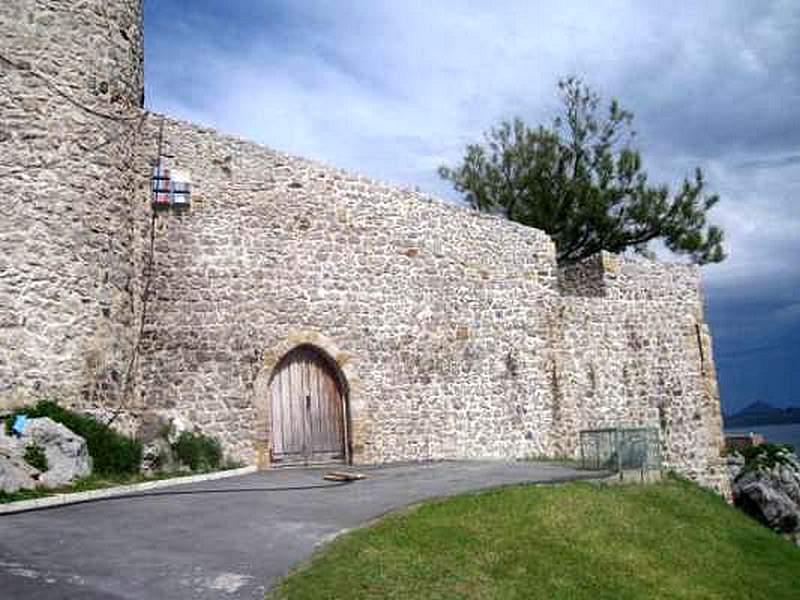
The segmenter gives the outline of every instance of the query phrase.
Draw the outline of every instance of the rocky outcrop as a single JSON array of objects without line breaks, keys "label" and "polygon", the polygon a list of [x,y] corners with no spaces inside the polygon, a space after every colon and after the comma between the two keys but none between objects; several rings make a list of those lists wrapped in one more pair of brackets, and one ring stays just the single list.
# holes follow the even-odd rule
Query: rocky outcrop
[{"label": "rocky outcrop", "polygon": [[22,458],[0,456],[0,491],[10,493],[14,493],[23,490],[33,489],[36,485],[40,472],[26,463]]},{"label": "rocky outcrop", "polygon": [[[753,459],[755,463],[745,466],[743,458],[734,460],[734,467],[739,469],[732,486],[735,504],[747,513],[775,531],[790,539],[800,547],[800,459],[793,453],[786,450],[778,452],[771,460]],[[729,459],[729,468],[733,475],[732,462]]]},{"label": "rocky outcrop", "polygon": [[735,452],[727,456],[727,463],[729,479],[733,483],[743,471],[745,466],[745,458],[737,452]]},{"label": "rocky outcrop", "polygon": [[[44,417],[29,420],[21,437],[7,436],[4,431],[0,434],[0,490],[11,493],[24,489],[32,489],[38,485],[48,487],[58,487],[90,474],[92,470],[92,460],[85,440],[63,425],[48,418]],[[43,450],[47,460],[47,470],[41,472],[27,464],[23,458],[26,450],[30,445],[37,445]]]},{"label": "rocky outcrop", "polygon": [[141,471],[144,474],[151,474],[160,471],[170,471],[176,468],[174,460],[172,456],[172,449],[169,443],[163,438],[157,438],[143,444]]}]

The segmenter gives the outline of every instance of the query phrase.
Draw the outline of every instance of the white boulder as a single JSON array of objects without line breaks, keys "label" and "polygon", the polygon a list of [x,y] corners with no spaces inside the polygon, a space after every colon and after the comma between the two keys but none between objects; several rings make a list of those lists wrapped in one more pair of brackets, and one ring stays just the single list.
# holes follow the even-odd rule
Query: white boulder
[{"label": "white boulder", "polygon": [[0,491],[14,493],[22,489],[33,489],[37,484],[40,472],[25,462],[22,456],[24,449],[20,451],[18,439],[6,434],[4,424],[0,421]]},{"label": "white boulder", "polygon": [[35,488],[40,475],[39,471],[29,465],[20,456],[13,456],[5,454],[0,451],[0,491],[11,493]]},{"label": "white boulder", "polygon": [[39,484],[48,487],[58,487],[79,478],[87,476],[92,472],[92,460],[85,440],[63,425],[46,417],[32,419],[28,421],[22,434],[17,441],[19,455],[24,454],[26,448],[33,443],[43,448],[47,461],[48,469],[39,476]]}]

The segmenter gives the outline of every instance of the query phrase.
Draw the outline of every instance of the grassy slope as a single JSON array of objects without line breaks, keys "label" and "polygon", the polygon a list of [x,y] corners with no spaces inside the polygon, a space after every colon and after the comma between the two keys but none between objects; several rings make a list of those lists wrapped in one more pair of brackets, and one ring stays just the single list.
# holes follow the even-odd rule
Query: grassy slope
[{"label": "grassy slope", "polygon": [[276,598],[417,598],[546,599],[707,598],[730,599],[741,598],[800,599],[800,550],[726,504],[720,498],[689,483],[671,480],[648,486],[595,486],[577,483],[559,486],[513,487],[426,504],[340,538],[298,572],[286,579],[274,593]]}]

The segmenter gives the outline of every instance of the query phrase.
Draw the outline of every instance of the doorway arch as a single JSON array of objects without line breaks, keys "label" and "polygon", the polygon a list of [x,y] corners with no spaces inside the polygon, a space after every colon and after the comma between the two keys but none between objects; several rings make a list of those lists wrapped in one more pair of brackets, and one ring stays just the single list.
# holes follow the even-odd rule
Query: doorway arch
[{"label": "doorway arch", "polygon": [[337,364],[322,351],[310,344],[301,344],[285,354],[274,368],[269,381],[269,404],[270,418],[271,462],[277,465],[290,465],[348,461],[348,430],[347,383]]}]

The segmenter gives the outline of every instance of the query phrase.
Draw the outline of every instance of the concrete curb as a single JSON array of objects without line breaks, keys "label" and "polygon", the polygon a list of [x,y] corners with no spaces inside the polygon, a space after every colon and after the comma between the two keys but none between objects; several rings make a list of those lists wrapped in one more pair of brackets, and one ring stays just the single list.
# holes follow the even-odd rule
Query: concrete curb
[{"label": "concrete curb", "polygon": [[18,513],[116,497],[168,487],[223,479],[255,473],[258,469],[255,465],[241,468],[226,470],[217,472],[158,480],[81,492],[58,494],[36,499],[19,501],[6,504],[0,504],[0,515]]}]

